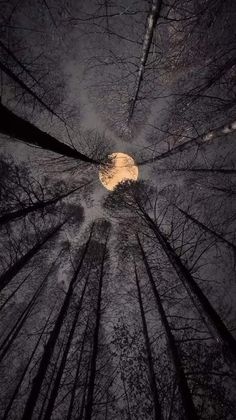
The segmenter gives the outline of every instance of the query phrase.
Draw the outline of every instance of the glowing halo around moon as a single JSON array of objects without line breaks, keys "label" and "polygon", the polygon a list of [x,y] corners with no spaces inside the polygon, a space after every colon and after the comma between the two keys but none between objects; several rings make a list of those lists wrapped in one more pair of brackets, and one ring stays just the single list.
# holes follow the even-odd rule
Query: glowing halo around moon
[{"label": "glowing halo around moon", "polygon": [[138,168],[133,158],[127,154],[118,152],[117,153],[113,153],[108,156],[108,164],[100,168],[99,173],[99,178],[103,186],[109,191],[113,191],[118,184],[122,182],[130,180],[135,181],[138,179]]}]

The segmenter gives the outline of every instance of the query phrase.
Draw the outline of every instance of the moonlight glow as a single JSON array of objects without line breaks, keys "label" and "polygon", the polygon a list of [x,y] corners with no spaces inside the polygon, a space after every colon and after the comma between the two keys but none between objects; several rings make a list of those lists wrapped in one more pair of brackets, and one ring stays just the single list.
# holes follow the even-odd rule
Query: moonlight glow
[{"label": "moonlight glow", "polygon": [[126,154],[117,152],[119,153],[113,153],[108,156],[110,162],[106,166],[101,168],[99,172],[99,178],[103,186],[107,189],[111,191],[120,183],[125,181],[130,180],[136,181],[138,177],[138,168],[133,158]]}]

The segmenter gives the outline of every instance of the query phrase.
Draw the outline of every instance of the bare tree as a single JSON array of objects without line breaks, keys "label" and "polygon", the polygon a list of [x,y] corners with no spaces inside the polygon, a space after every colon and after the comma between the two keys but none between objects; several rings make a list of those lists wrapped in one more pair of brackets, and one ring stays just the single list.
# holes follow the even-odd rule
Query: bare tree
[{"label": "bare tree", "polygon": [[37,373],[34,379],[30,393],[27,401],[25,407],[24,413],[22,419],[26,419],[32,416],[39,394],[44,378],[46,372],[51,359],[58,336],[62,327],[63,321],[67,313],[73,293],[73,290],[79,273],[86,255],[92,235],[93,229],[93,225],[92,225],[89,236],[84,248],[78,265],[72,278],[63,303],[54,326],[44,350]]},{"label": "bare tree", "polygon": [[75,159],[84,161],[85,162],[98,165],[100,162],[97,161],[84,155],[75,149],[66,144],[61,142],[55,138],[48,134],[42,131],[38,128],[29,122],[18,116],[8,109],[4,105],[0,104],[0,116],[1,114],[0,132],[3,134],[24,142],[30,144],[40,147],[40,148],[52,151],[55,153]]},{"label": "bare tree", "polygon": [[161,406],[159,400],[158,392],[156,383],[155,374],[153,363],[150,343],[145,316],[142,299],[137,271],[136,264],[135,267],[135,275],[138,294],[138,298],[140,307],[140,311],[142,320],[144,339],[145,338],[146,349],[147,353],[149,370],[150,380],[150,386],[152,393],[153,397],[154,413],[154,418],[157,420],[157,419],[161,419],[163,418]]},{"label": "bare tree", "polygon": [[7,271],[0,276],[0,290],[3,290],[18,273],[41,249],[45,244],[48,241],[55,235],[56,235],[66,222],[67,221],[64,221],[51,230],[40,240],[24,255],[17,260]]},{"label": "bare tree", "polygon": [[147,260],[144,250],[140,241],[139,236],[137,236],[137,240],[141,251],[143,260],[146,268],[149,279],[151,283],[153,292],[155,297],[159,312],[165,332],[167,343],[169,349],[176,374],[176,378],[179,388],[185,413],[187,419],[197,419],[199,418],[193,403],[192,398],[184,372],[181,361],[175,341],[172,333],[159,295]]},{"label": "bare tree", "polygon": [[98,350],[98,341],[100,324],[101,312],[102,289],[103,285],[104,267],[107,249],[108,235],[105,242],[103,252],[101,263],[101,268],[99,281],[99,285],[97,301],[96,316],[96,322],[93,337],[93,344],[91,360],[90,375],[89,374],[88,386],[87,397],[85,409],[85,419],[90,420],[92,416],[93,408],[93,401],[94,387],[96,371],[97,356]]}]

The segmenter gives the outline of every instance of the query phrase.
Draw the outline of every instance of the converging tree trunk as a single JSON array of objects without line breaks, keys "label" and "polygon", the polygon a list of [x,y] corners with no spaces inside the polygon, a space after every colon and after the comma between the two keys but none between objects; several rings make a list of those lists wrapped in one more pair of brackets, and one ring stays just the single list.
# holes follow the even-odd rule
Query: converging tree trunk
[{"label": "converging tree trunk", "polygon": [[146,27],[146,31],[144,37],[142,49],[142,53],[139,66],[137,80],[135,93],[132,99],[129,114],[129,121],[132,118],[139,93],[143,79],[145,68],[148,58],[150,50],[152,43],[154,31],[159,17],[162,4],[162,0],[152,0],[150,11],[147,20]]},{"label": "converging tree trunk", "polygon": [[162,247],[164,251],[179,277],[185,288],[189,289],[198,300],[201,306],[204,313],[207,317],[209,321],[214,328],[218,336],[221,340],[223,345],[227,347],[234,359],[236,358],[236,341],[230,332],[227,328],[222,320],[196,282],[190,272],[185,266],[182,262],[180,258],[176,253],[169,243],[165,236],[160,230],[156,223],[153,222],[153,221],[147,213],[143,213],[144,216],[150,228],[151,228]]},{"label": "converging tree trunk", "polygon": [[77,385],[78,385],[79,376],[81,364],[82,359],[83,355],[84,348],[86,336],[87,335],[88,321],[87,323],[84,332],[82,341],[81,345],[80,354],[76,370],[73,386],[70,395],[70,401],[67,416],[67,420],[71,420],[72,418],[73,411],[75,398]]},{"label": "converging tree trunk", "polygon": [[59,345],[59,349],[58,353],[54,362],[54,366],[50,375],[49,381],[46,385],[44,389],[44,396],[40,410],[37,420],[41,420],[43,415],[48,398],[48,396],[54,380],[58,366],[59,366],[59,362],[63,348],[64,342],[65,341],[63,337],[61,344]]},{"label": "converging tree trunk", "polygon": [[162,173],[169,172],[174,173],[178,172],[182,173],[180,172],[189,173],[187,172],[194,173],[204,174],[215,175],[219,174],[222,175],[232,175],[236,174],[236,169],[229,169],[223,168],[219,169],[209,168],[174,168],[174,167],[171,169],[160,169],[156,171]]},{"label": "converging tree trunk", "polygon": [[55,346],[59,335],[70,304],[73,293],[74,288],[76,281],[84,260],[91,240],[93,229],[93,225],[92,225],[89,236],[83,251],[78,265],[72,278],[69,286],[63,303],[54,325],[54,326],[46,345],[39,365],[38,370],[33,380],[32,387],[27,400],[22,420],[28,420],[32,417],[39,395],[44,378],[52,356],[54,351]]},{"label": "converging tree trunk", "polygon": [[159,161],[172,156],[178,153],[184,152],[193,146],[199,146],[215,139],[219,137],[229,135],[227,134],[233,133],[236,129],[236,121],[233,121],[228,124],[223,125],[217,128],[212,130],[213,131],[206,132],[198,136],[176,146],[171,148],[167,151],[148,159],[138,162],[139,167],[140,166],[153,163],[156,161]]},{"label": "converging tree trunk", "polygon": [[14,296],[17,292],[30,276],[32,274],[33,270],[28,274],[27,274],[19,284],[15,290],[10,294],[0,307],[0,312],[2,311],[7,304]]},{"label": "converging tree trunk", "polygon": [[174,205],[185,217],[195,223],[199,228],[208,233],[212,236],[216,238],[220,241],[224,243],[233,250],[234,253],[236,253],[236,245],[226,239],[220,234],[216,232],[215,231],[204,224],[188,213],[180,208],[176,205]]},{"label": "converging tree trunk", "polygon": [[23,207],[19,209],[12,212],[3,214],[0,218],[0,226],[17,219],[20,218],[24,217],[32,212],[39,210],[42,210],[47,207],[55,204],[61,200],[71,195],[82,188],[83,188],[90,183],[86,183],[86,184],[73,189],[70,191],[48,200],[35,202],[36,203],[26,207],[23,204]]},{"label": "converging tree trunk", "polygon": [[59,389],[61,380],[65,367],[68,355],[74,335],[74,334],[81,309],[82,308],[83,300],[86,289],[88,283],[90,272],[89,272],[84,285],[78,305],[78,306],[76,310],[73,322],[70,330],[66,344],[61,361],[59,367],[55,380],[50,396],[47,408],[45,412],[44,418],[45,420],[49,420],[51,417],[56,399],[58,394]]},{"label": "converging tree trunk", "polygon": [[88,385],[87,398],[85,409],[85,413],[84,420],[91,420],[92,416],[93,408],[93,400],[94,390],[96,371],[96,367],[98,351],[98,343],[99,333],[101,314],[101,308],[102,292],[104,272],[104,268],[107,248],[107,244],[108,236],[104,245],[103,254],[101,264],[100,276],[99,281],[99,287],[97,300],[96,317],[96,322],[93,337],[93,343],[91,363],[90,373]]},{"label": "converging tree trunk", "polygon": [[48,134],[42,131],[38,128],[29,122],[18,116],[8,109],[4,105],[0,104],[0,131],[1,133],[13,138],[24,142],[41,148],[47,150],[51,151],[64,156],[85,162],[97,165],[101,162],[99,162],[86,156],[75,149],[66,144],[61,142],[55,138]]},{"label": "converging tree trunk", "polygon": [[175,372],[181,398],[186,417],[186,419],[191,420],[198,420],[199,418],[196,411],[188,385],[185,375],[181,360],[179,356],[178,349],[167,318],[157,289],[152,274],[146,255],[140,240],[139,236],[137,234],[137,239],[138,243],[146,270],[153,292],[156,302],[158,310],[165,333],[167,344],[171,357]]},{"label": "converging tree trunk", "polygon": [[51,316],[51,313],[50,313],[40,334],[38,340],[37,340],[30,357],[20,377],[16,387],[5,410],[2,420],[7,420],[8,415],[17,396],[20,390],[20,389],[30,365],[39,346],[40,342],[47,327]]},{"label": "converging tree trunk", "polygon": [[[63,118],[62,118],[51,108],[30,88],[10,69],[7,67],[1,62],[0,63],[0,69],[9,77],[20,86],[23,90],[29,94],[45,108],[49,112],[60,120],[65,124],[65,122]],[[38,85],[38,82],[26,68],[18,59],[17,60],[15,56],[0,40],[0,45],[7,53],[10,56],[17,62],[17,64],[21,66],[25,73],[26,72]]]},{"label": "converging tree trunk", "polygon": [[89,376],[90,358],[89,359],[87,366],[87,370],[85,380],[83,387],[83,391],[82,400],[80,406],[78,406],[78,408],[77,412],[79,412],[78,416],[78,420],[83,420],[86,400],[86,395],[88,383]]},{"label": "converging tree trunk", "polygon": [[0,291],[2,291],[10,282],[27,264],[41,249],[45,244],[49,240],[56,235],[56,234],[62,227],[66,222],[67,221],[64,221],[55,227],[55,228],[45,235],[43,239],[39,241],[25,254],[20,258],[4,273],[0,276]]},{"label": "converging tree trunk", "polygon": [[21,330],[28,318],[33,309],[47,282],[49,277],[52,273],[54,269],[56,263],[61,253],[61,251],[60,251],[57,257],[54,261],[47,273],[30,300],[26,307],[21,314],[3,341],[0,346],[0,363],[8,352]]},{"label": "converging tree trunk", "polygon": [[154,407],[154,416],[155,420],[162,420],[163,418],[161,404],[160,404],[158,392],[156,383],[155,372],[153,364],[152,354],[150,342],[145,315],[142,299],[140,287],[137,270],[136,264],[134,262],[134,267],[136,283],[138,295],[138,299],[140,308],[140,312],[142,321],[143,334],[144,336],[147,355],[149,372],[149,378],[153,401]]}]

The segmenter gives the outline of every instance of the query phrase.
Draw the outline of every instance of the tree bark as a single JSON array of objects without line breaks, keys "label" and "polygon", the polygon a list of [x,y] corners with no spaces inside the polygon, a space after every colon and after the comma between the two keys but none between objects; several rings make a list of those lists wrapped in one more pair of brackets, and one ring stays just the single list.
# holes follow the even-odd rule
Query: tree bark
[{"label": "tree bark", "polygon": [[55,322],[55,324],[44,350],[39,366],[38,370],[33,380],[32,387],[29,396],[27,400],[22,418],[22,420],[28,420],[32,418],[33,414],[45,376],[48,367],[59,335],[70,304],[73,293],[74,287],[88,249],[92,235],[93,229],[93,224],[90,232],[89,237],[84,248],[81,258],[76,270],[72,278],[68,289],[63,303],[59,313]]},{"label": "tree bark", "polygon": [[154,407],[154,419],[157,420],[162,420],[163,418],[161,405],[159,401],[158,391],[157,388],[152,356],[150,341],[148,333],[147,325],[145,315],[142,299],[141,293],[136,264],[134,264],[134,267],[136,283],[138,295],[138,299],[140,308],[140,312],[142,321],[142,325],[145,342],[146,349],[148,362],[149,374],[150,387],[151,389]]},{"label": "tree bark", "polygon": [[186,419],[191,420],[198,420],[198,416],[195,408],[185,375],[181,360],[179,356],[178,349],[167,318],[157,289],[152,274],[147,258],[140,240],[139,236],[137,234],[137,239],[142,256],[149,280],[151,284],[153,292],[157,305],[158,310],[165,333],[167,344],[171,357],[175,372],[179,390],[181,396],[182,402],[186,417]]},{"label": "tree bark", "polygon": [[66,144],[61,142],[47,133],[42,131],[31,123],[16,115],[6,107],[0,104],[0,132],[15,139],[19,140],[32,145],[37,146],[43,149],[51,151],[64,156],[85,162],[97,165],[101,163],[97,161],[84,155],[75,149]]}]

